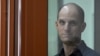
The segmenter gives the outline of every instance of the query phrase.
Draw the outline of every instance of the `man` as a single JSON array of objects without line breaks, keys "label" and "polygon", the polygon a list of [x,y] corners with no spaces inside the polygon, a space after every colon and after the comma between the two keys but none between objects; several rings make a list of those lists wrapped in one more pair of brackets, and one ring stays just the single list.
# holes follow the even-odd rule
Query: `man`
[{"label": "man", "polygon": [[70,3],[66,4],[62,7],[61,8],[59,11],[58,16],[58,18],[56,22],[56,27],[60,38],[63,44],[63,48],[61,50],[56,56],[100,56],[100,55],[99,55],[94,51],[86,46],[85,44],[81,39],[81,34],[84,30],[86,26],[86,23],[84,21],[84,12],[82,8],[76,4],[74,3]]}]

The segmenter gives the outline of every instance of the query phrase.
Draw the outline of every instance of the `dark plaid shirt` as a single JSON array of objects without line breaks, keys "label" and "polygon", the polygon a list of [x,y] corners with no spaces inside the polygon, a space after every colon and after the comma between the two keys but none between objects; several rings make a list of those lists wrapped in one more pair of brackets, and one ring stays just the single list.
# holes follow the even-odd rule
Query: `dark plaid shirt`
[{"label": "dark plaid shirt", "polygon": [[[69,56],[100,56],[100,54],[99,54],[85,45],[84,41],[83,40],[79,46],[77,46],[77,49]],[[65,56],[63,47],[60,52],[56,55],[54,56]]]}]

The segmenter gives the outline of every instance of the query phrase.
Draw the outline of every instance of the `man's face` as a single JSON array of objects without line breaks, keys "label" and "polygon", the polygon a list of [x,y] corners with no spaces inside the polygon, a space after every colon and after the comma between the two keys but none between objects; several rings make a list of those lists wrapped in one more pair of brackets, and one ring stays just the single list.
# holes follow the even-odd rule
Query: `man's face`
[{"label": "man's face", "polygon": [[81,40],[80,36],[81,38],[81,33],[84,29],[85,27],[85,23],[80,20],[83,18],[81,18],[79,13],[78,13],[77,9],[71,8],[73,9],[68,8],[70,7],[64,6],[59,13],[57,23],[56,21],[56,26],[61,40],[63,43],[72,42],[79,42]]}]

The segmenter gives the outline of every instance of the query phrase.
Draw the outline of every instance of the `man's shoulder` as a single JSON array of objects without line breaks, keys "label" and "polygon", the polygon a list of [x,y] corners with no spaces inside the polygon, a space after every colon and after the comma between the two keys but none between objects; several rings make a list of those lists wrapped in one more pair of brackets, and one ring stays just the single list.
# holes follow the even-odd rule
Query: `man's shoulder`
[{"label": "man's shoulder", "polygon": [[96,52],[97,51],[90,49],[92,48],[87,47],[87,48],[84,53],[84,56],[100,56],[100,54]]},{"label": "man's shoulder", "polygon": [[100,56],[100,54],[98,53],[94,50],[90,48],[83,42],[80,50],[81,50],[81,51],[83,55],[84,56]]},{"label": "man's shoulder", "polygon": [[100,54],[98,53],[94,50],[90,48],[86,45],[84,41],[82,41],[80,45],[78,47],[80,50],[83,56],[100,56]]}]

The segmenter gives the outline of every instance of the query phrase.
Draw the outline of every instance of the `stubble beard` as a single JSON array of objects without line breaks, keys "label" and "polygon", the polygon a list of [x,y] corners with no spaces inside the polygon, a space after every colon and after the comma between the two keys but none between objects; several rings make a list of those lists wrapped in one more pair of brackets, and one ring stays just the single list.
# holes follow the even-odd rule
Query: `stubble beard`
[{"label": "stubble beard", "polygon": [[74,37],[74,39],[73,40],[63,41],[61,42],[64,44],[70,46],[74,46],[78,45],[81,41],[81,38],[79,37]]}]

